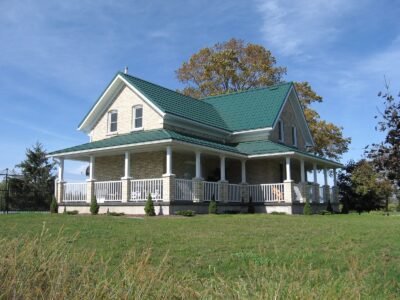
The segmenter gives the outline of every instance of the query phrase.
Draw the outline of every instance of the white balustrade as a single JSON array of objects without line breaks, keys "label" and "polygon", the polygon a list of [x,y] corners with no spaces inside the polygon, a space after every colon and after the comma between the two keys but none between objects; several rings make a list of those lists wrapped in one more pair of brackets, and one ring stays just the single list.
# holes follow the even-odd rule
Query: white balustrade
[{"label": "white balustrade", "polygon": [[175,184],[175,200],[185,200],[192,201],[193,199],[193,182],[192,180],[180,179],[176,179]]},{"label": "white balustrade", "polygon": [[310,203],[314,202],[314,198],[315,192],[314,194],[315,189],[314,185],[312,185],[308,184],[306,187],[306,196],[307,198],[309,203]]},{"label": "white balustrade", "polygon": [[150,193],[153,201],[157,202],[161,202],[163,199],[163,178],[158,178],[156,179],[149,179],[131,180],[131,201],[146,201]]},{"label": "white balustrade", "polygon": [[219,186],[218,182],[212,182],[204,181],[204,186],[203,184],[204,192],[204,201],[210,201],[214,198],[215,201],[219,201]]},{"label": "white balustrade", "polygon": [[106,201],[121,201],[122,199],[122,181],[100,181],[94,183],[94,187],[95,191],[94,191],[96,198],[99,203],[103,203]]},{"label": "white balustrade", "polygon": [[86,202],[87,188],[87,184],[85,183],[64,183],[63,186],[63,196],[62,201],[65,202]]},{"label": "white balustrade", "polygon": [[303,199],[302,190],[302,186],[299,184],[294,184],[293,187],[293,191],[294,201],[296,201],[302,203],[304,198]]},{"label": "white balustrade", "polygon": [[265,184],[249,185],[249,196],[251,197],[253,202],[279,202],[284,201],[284,184],[280,183],[276,184]]},{"label": "white balustrade", "polygon": [[319,189],[319,203],[324,203],[326,199],[325,198],[325,190],[323,186],[320,186]]},{"label": "white balustrade", "polygon": [[228,201],[235,202],[241,202],[241,186],[238,184],[228,184]]}]

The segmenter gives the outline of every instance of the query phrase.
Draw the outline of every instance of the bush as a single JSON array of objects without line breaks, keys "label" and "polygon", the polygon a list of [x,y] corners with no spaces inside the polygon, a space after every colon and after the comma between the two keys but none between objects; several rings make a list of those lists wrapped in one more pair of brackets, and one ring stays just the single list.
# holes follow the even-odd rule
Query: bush
[{"label": "bush", "polygon": [[154,204],[150,193],[149,192],[148,196],[144,210],[146,215],[149,216],[153,216],[157,215],[155,213]]},{"label": "bush", "polygon": [[50,206],[50,213],[58,213],[58,204],[56,199],[53,195],[52,200]]},{"label": "bush", "polygon": [[331,213],[333,213],[333,209],[330,201],[328,198],[327,209],[326,210]]},{"label": "bush", "polygon": [[176,215],[179,215],[187,217],[191,217],[196,215],[195,211],[189,210],[180,210],[182,211],[178,211],[177,210]]},{"label": "bush", "polygon": [[90,211],[92,215],[97,215],[99,211],[99,206],[97,202],[97,199],[95,195],[94,194],[91,200]]},{"label": "bush", "polygon": [[218,210],[216,201],[215,200],[215,195],[213,195],[211,200],[209,204],[208,210],[209,214],[217,214],[217,210]]},{"label": "bush", "polygon": [[332,215],[333,213],[333,212],[326,210],[322,210],[324,211],[320,211],[319,214],[322,215]]},{"label": "bush", "polygon": [[66,214],[67,213],[66,206],[64,206],[63,213],[64,214]]},{"label": "bush", "polygon": [[125,214],[124,213],[110,212],[108,210],[107,215],[110,216],[124,216]]},{"label": "bush", "polygon": [[252,196],[249,197],[248,208],[248,213],[250,214],[254,214],[255,212],[254,204],[252,200]]},{"label": "bush", "polygon": [[76,210],[72,210],[74,211],[66,211],[65,213],[69,215],[76,215],[80,213]]},{"label": "bush", "polygon": [[306,202],[303,209],[303,214],[306,215],[312,215],[313,213],[312,214],[312,209],[308,199],[306,199]]}]

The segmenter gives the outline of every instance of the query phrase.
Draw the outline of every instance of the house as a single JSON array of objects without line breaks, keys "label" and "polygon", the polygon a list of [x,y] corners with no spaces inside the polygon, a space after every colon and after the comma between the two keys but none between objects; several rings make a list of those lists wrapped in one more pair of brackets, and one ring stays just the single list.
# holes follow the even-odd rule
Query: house
[{"label": "house", "polygon": [[[326,209],[327,200],[337,207],[336,178],[336,169],[343,167],[339,163],[319,157],[307,151],[314,143],[294,86],[291,82],[198,100],[119,71],[79,125],[77,129],[89,135],[90,142],[49,153],[57,161],[59,167],[56,193],[60,209],[77,210],[83,213],[89,213],[90,200],[95,195],[100,205],[100,214],[108,211],[123,212],[127,214],[143,214],[144,205],[149,193],[155,202],[156,212],[160,214],[172,214],[178,210],[191,209],[199,213],[206,212],[210,199],[216,199],[219,211],[247,211],[248,202],[253,201],[256,212],[270,212],[301,213],[306,199],[311,203],[314,210]],[[64,160],[75,160],[89,163],[89,177],[86,182],[72,183],[64,181]],[[317,173],[323,169],[324,183],[319,187]],[[328,187],[328,174],[333,174],[333,187]],[[306,177],[310,171],[312,175],[310,180]]]}]

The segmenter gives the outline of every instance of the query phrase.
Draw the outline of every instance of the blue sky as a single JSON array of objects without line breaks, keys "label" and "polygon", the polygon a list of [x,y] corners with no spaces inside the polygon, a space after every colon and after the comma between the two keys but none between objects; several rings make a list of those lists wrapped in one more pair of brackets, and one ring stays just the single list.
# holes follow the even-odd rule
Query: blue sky
[{"label": "blue sky", "polygon": [[[129,73],[173,89],[180,87],[173,72],[195,52],[202,48],[234,37],[262,45],[271,50],[280,66],[287,66],[288,72],[284,80],[309,81],[314,89],[324,97],[324,102],[313,107],[327,120],[344,127],[344,134],[353,138],[350,150],[343,158],[343,162],[361,157],[365,145],[380,140],[380,135],[374,131],[374,116],[380,104],[376,94],[383,88],[383,76],[387,77],[396,95],[400,88],[400,5],[398,1],[341,0],[315,1],[298,0],[210,1],[93,1],[85,0],[55,1],[1,0],[0,5],[0,105],[0,134],[1,142],[0,169],[11,168],[24,158],[25,149],[39,140],[49,151],[89,141],[88,137],[76,130],[77,125],[117,71],[129,65]],[[82,170],[82,164],[68,163],[66,177],[71,178],[78,176]]]}]

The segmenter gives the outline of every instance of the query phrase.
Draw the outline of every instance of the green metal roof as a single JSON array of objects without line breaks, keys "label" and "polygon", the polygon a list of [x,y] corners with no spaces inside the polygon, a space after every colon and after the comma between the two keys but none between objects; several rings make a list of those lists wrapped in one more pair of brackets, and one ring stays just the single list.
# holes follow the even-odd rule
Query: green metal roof
[{"label": "green metal roof", "polygon": [[[115,76],[119,75],[136,88],[151,101],[159,109],[163,112],[185,118],[200,123],[231,132],[261,128],[272,127],[281,109],[292,84],[293,83],[286,83],[268,87],[252,89],[246,91],[215,96],[205,98],[201,100],[196,99],[158,85],[124,73],[118,72]],[[82,121],[79,126],[81,126],[83,122],[99,100],[97,101]]]},{"label": "green metal roof", "polygon": [[212,105],[217,111],[231,131],[241,131],[259,128],[263,128],[272,127],[277,117],[292,86],[292,82],[290,82],[268,87],[258,88],[240,92],[208,97],[204,98],[203,101]]},{"label": "green metal roof", "polygon": [[236,154],[249,155],[271,154],[293,152],[320,159],[333,163],[337,163],[294,148],[267,140],[259,141],[244,142],[233,144],[224,144],[197,137],[182,134],[171,130],[162,129],[153,130],[136,132],[116,136],[102,140],[83,144],[49,153],[49,155],[65,154],[75,152],[106,148],[111,148],[117,146],[132,145],[147,142],[166,140],[178,141],[200,146],[207,147],[212,149],[230,152]]}]

